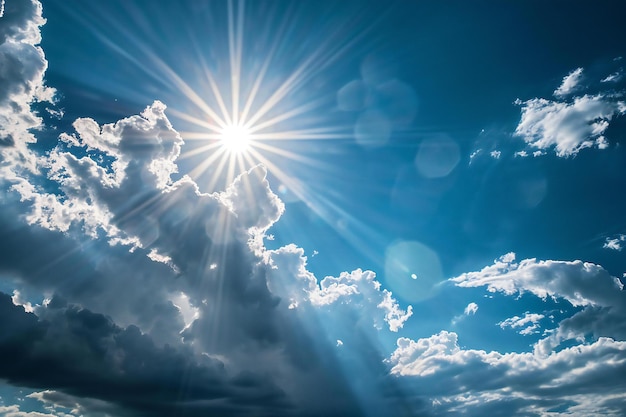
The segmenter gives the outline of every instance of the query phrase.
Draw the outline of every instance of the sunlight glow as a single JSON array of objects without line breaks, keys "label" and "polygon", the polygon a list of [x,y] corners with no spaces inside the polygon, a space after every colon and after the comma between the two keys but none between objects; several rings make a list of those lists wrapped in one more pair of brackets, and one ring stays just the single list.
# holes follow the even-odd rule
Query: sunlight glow
[{"label": "sunlight glow", "polygon": [[220,136],[220,143],[222,147],[230,153],[239,154],[246,152],[250,146],[251,140],[251,136],[249,130],[243,126],[231,125],[222,129]]}]

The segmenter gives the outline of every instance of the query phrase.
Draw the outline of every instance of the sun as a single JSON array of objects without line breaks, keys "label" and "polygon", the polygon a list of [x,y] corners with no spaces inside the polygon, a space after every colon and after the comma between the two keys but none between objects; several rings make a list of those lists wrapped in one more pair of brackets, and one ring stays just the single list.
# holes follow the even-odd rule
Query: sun
[{"label": "sun", "polygon": [[220,133],[220,142],[222,147],[229,152],[235,154],[240,154],[245,152],[249,149],[251,142],[251,133],[246,127],[238,125],[230,125],[223,128]]}]

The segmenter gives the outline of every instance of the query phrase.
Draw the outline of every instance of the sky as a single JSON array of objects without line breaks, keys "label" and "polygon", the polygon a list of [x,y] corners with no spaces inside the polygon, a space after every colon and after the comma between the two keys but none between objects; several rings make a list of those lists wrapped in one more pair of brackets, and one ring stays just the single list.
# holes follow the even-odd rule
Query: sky
[{"label": "sky", "polygon": [[0,0],[0,415],[9,417],[274,416],[622,416],[626,414],[626,197],[626,88],[623,7],[619,1],[296,1]]}]

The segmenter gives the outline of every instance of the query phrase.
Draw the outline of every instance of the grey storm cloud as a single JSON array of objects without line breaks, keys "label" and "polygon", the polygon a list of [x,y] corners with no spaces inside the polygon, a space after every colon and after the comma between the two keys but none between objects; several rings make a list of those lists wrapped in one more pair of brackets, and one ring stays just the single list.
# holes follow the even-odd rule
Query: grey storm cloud
[{"label": "grey storm cloud", "polygon": [[145,414],[169,416],[184,409],[188,415],[205,415],[208,410],[225,415],[248,414],[255,403],[262,402],[264,407],[255,409],[254,415],[286,415],[291,407],[282,391],[260,376],[248,373],[229,376],[219,360],[203,355],[194,355],[188,347],[158,346],[135,326],[122,329],[105,316],[52,299],[47,306],[38,308],[38,315],[26,313],[21,306],[15,306],[8,295],[0,294],[0,309],[3,319],[1,324],[0,351],[2,359],[1,376],[11,383],[37,388],[42,387],[60,388],[75,396],[96,397]]}]

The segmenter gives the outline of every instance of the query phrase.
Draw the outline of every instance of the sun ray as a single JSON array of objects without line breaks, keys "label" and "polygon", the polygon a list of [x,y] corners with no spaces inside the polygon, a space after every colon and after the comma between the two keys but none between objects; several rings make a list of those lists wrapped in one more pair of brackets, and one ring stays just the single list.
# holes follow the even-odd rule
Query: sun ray
[{"label": "sun ray", "polygon": [[275,125],[280,122],[282,122],[294,117],[310,111],[321,105],[319,104],[326,100],[319,99],[309,103],[304,104],[293,109],[287,112],[282,113],[275,117],[271,119],[261,123],[255,125],[250,127],[249,129],[251,133],[274,126]]},{"label": "sun ray", "polygon": [[[267,151],[276,155],[287,158],[291,160],[306,164],[310,166],[319,168],[323,168],[326,164],[319,160],[307,157],[303,155],[293,152],[288,151],[284,149],[272,146],[268,144],[257,141],[254,146]],[[252,148],[249,153],[252,153],[256,156],[260,153]]]},{"label": "sun ray", "polygon": [[[216,150],[210,157],[206,159],[192,169],[189,173],[190,177],[197,178],[209,168],[214,162],[220,158],[225,161],[224,155],[225,151],[221,149]],[[222,168],[222,163],[217,168],[213,175],[218,175]]]},{"label": "sun ray", "polygon": [[228,0],[228,31],[229,49],[231,73],[232,112],[231,114],[234,126],[239,124],[239,101],[241,72],[241,64],[243,44],[243,34],[244,2],[238,2],[237,13],[237,20],[235,24],[233,0]]},{"label": "sun ray", "polygon": [[186,113],[173,108],[168,110],[171,114],[181,118],[182,119],[192,123],[198,126],[211,130],[215,132],[219,132],[224,127],[215,125],[206,121],[190,115]]},{"label": "sun ray", "polygon": [[287,26],[287,22],[289,21],[288,17],[290,13],[288,12],[283,19],[277,31],[269,51],[257,76],[241,113],[241,120],[246,121],[250,110],[253,103],[256,98],[261,86],[261,84],[268,70],[270,64],[279,45]]},{"label": "sun ray", "polygon": [[178,160],[184,160],[189,158],[200,154],[204,154],[210,152],[210,151],[219,147],[218,143],[213,142],[206,145],[204,145],[194,149],[188,150],[183,151],[179,157]]},{"label": "sun ray", "polygon": [[[279,132],[265,133],[257,133],[252,136],[257,140],[306,140],[329,139],[335,140],[338,139],[353,139],[354,135],[351,133],[338,133],[332,129],[305,129],[301,130],[295,130]],[[330,133],[323,133],[326,131]]]}]

